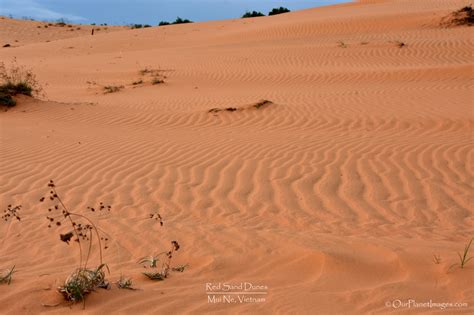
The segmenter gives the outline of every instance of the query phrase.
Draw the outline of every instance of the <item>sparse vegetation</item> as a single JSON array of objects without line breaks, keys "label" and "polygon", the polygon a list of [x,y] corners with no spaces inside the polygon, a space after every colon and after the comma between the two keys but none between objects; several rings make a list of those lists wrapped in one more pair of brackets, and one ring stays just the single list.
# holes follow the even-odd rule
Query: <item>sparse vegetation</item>
[{"label": "sparse vegetation", "polygon": [[183,24],[192,23],[194,22],[188,19],[182,19],[181,17],[177,17],[175,21],[171,22],[172,23],[165,21],[160,21],[158,25],[159,26],[173,25],[178,24]]},{"label": "sparse vegetation", "polygon": [[470,26],[474,25],[474,11],[471,4],[456,11],[452,12],[449,16],[444,18],[441,24],[447,26]]},{"label": "sparse vegetation", "polygon": [[142,264],[146,263],[150,268],[156,269],[161,256],[165,257],[165,259],[162,263],[159,272],[154,270],[149,272],[144,272],[143,274],[152,280],[156,280],[161,281],[165,279],[169,276],[170,271],[174,271],[174,269],[178,268],[178,270],[184,270],[183,266],[171,267],[171,261],[173,257],[174,252],[178,251],[180,247],[177,241],[171,241],[171,250],[163,252],[149,257],[145,257],[139,260],[138,264]]},{"label": "sparse vegetation", "polygon": [[0,284],[6,284],[10,285],[13,275],[15,272],[15,266],[14,266],[10,268],[2,271],[1,273],[0,271]]},{"label": "sparse vegetation", "polygon": [[162,79],[158,77],[153,77],[152,82],[151,80],[152,85],[162,84],[166,82]]},{"label": "sparse vegetation", "polygon": [[395,41],[396,46],[400,48],[406,47],[408,45],[404,42],[400,41]]},{"label": "sparse vegetation", "polygon": [[[22,207],[21,205],[16,206],[12,206],[10,203],[4,211],[1,217],[1,219],[9,224],[14,220],[21,221],[20,212],[20,211]],[[5,283],[9,285],[11,283],[13,275],[15,271],[15,266],[5,270],[0,270],[0,284],[5,284]],[[5,240],[8,236],[8,233],[9,229],[7,227],[7,230],[6,235],[3,236],[2,247]]]},{"label": "sparse vegetation", "polygon": [[462,254],[458,252],[459,260],[460,258],[460,262],[459,264],[461,268],[464,268],[468,261],[469,261],[474,257],[468,257],[470,247],[474,239],[471,239],[467,245],[466,243],[464,250]]},{"label": "sparse vegetation", "polygon": [[441,257],[438,253],[438,256],[437,254],[433,254],[433,262],[436,264],[440,264],[441,262]]},{"label": "sparse vegetation", "polygon": [[[167,77],[165,76],[160,73],[164,71],[163,70],[155,69],[148,67],[146,67],[138,72],[142,76],[148,75],[152,77],[151,80],[151,84],[154,85],[161,84],[165,83],[164,79]],[[143,83],[143,80],[139,80],[141,81],[136,81],[142,83]]]},{"label": "sparse vegetation", "polygon": [[120,289],[137,290],[137,289],[133,287],[133,282],[131,278],[125,278],[122,274],[120,278],[116,283],[118,288]]},{"label": "sparse vegetation", "polygon": [[[46,218],[48,222],[48,227],[51,228],[54,226],[58,228],[64,225],[69,226],[67,232],[63,234],[59,234],[59,240],[69,245],[71,241],[78,244],[79,254],[79,264],[75,271],[71,273],[64,283],[58,290],[66,300],[74,302],[85,301],[86,295],[98,288],[110,288],[105,276],[104,268],[108,269],[107,265],[103,262],[103,250],[107,249],[108,235],[96,226],[88,216],[70,211],[59,196],[54,182],[51,179],[48,184],[49,194],[41,198],[39,202],[43,202],[48,198],[53,204],[48,209],[49,214]],[[97,268],[88,268],[88,264],[94,248],[98,249],[99,263]],[[101,202],[98,207],[88,207],[87,209],[92,212],[110,212],[111,206],[106,206]],[[94,247],[94,239],[98,246]]]},{"label": "sparse vegetation", "polygon": [[109,288],[109,285],[105,278],[105,273],[102,269],[106,266],[102,264],[95,269],[79,268],[70,275],[66,280],[63,286],[59,287],[58,290],[64,297],[68,301],[77,302],[81,301],[85,301],[85,296],[98,288],[102,288],[106,289]]},{"label": "sparse vegetation", "polygon": [[59,27],[63,27],[67,25],[64,19],[58,19],[54,25]]},{"label": "sparse vegetation", "polygon": [[139,71],[139,73],[140,75],[153,74],[157,72],[158,70],[153,69],[148,67],[145,67],[145,68]]},{"label": "sparse vegetation", "polygon": [[139,80],[132,82],[132,85],[138,85],[143,84],[143,80],[139,79],[141,80]]},{"label": "sparse vegetation", "polygon": [[172,268],[172,271],[179,272],[184,272],[185,270],[189,265],[187,264],[185,265],[179,265],[175,267]]},{"label": "sparse vegetation", "polygon": [[338,44],[339,47],[342,48],[347,48],[347,46],[345,42],[341,41],[339,41]]},{"label": "sparse vegetation", "polygon": [[242,18],[246,18],[259,17],[265,16],[266,15],[261,12],[255,11],[249,11],[245,12],[242,16]]},{"label": "sparse vegetation", "polygon": [[12,107],[16,105],[16,101],[13,99],[11,95],[8,95],[0,92],[0,105],[3,106],[8,107]]},{"label": "sparse vegetation", "polygon": [[271,102],[273,101],[266,100],[262,100],[258,102],[251,105],[244,106],[240,107],[235,107],[217,108],[213,108],[207,111],[210,113],[218,113],[224,111],[233,112],[237,111],[241,111],[251,109],[261,109],[275,103]]},{"label": "sparse vegetation", "polygon": [[2,61],[0,64],[0,105],[10,107],[15,105],[16,103],[12,97],[19,94],[30,96],[41,94],[40,93],[42,89],[34,74],[31,70],[17,64],[16,60],[14,60],[9,68]]},{"label": "sparse vegetation", "polygon": [[148,28],[152,26],[148,24],[132,24],[130,25],[131,29],[133,29]]},{"label": "sparse vegetation", "polygon": [[182,19],[181,17],[177,17],[175,21],[170,24],[183,24],[192,23],[194,22],[188,19]]},{"label": "sparse vegetation", "polygon": [[267,105],[272,104],[272,102],[268,100],[262,100],[253,105],[254,108],[259,109]]},{"label": "sparse vegetation", "polygon": [[108,86],[104,86],[104,94],[114,93],[118,92],[125,87],[123,86],[114,86],[110,85]]},{"label": "sparse vegetation", "polygon": [[282,7],[278,7],[280,8],[273,8],[272,11],[270,11],[268,15],[270,16],[275,15],[291,12],[288,8]]}]

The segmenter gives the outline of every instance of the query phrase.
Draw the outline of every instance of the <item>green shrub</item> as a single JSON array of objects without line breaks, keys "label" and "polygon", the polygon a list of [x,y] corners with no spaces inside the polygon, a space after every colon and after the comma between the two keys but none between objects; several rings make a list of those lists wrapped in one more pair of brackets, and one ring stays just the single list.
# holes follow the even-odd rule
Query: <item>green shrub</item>
[{"label": "green shrub", "polygon": [[1,93],[12,96],[19,94],[30,96],[32,96],[33,89],[32,88],[27,82],[20,82],[15,84],[11,82],[8,82],[1,85],[0,86],[0,93]]},{"label": "green shrub", "polygon": [[242,17],[242,18],[246,18],[257,17],[266,16],[263,13],[255,11],[249,12],[251,11],[247,11]]},{"label": "green shrub", "polygon": [[183,19],[179,17],[177,17],[175,21],[171,23],[174,24],[181,24],[192,23],[194,22],[188,19]]},{"label": "green shrub", "polygon": [[192,23],[194,22],[188,19],[182,19],[181,17],[177,17],[175,21],[171,22],[172,23],[165,21],[160,21],[158,25],[159,26],[173,25],[178,24],[183,24]]},{"label": "green shrub", "polygon": [[458,10],[453,13],[454,17],[452,23],[458,25],[465,25],[470,26],[474,25],[474,10],[472,9],[472,5],[468,5]]},{"label": "green shrub", "polygon": [[40,94],[42,89],[32,71],[23,66],[19,66],[14,59],[11,66],[7,67],[2,61],[0,64],[0,105],[2,105],[10,107],[16,105],[16,101],[11,97],[19,94],[30,96]]},{"label": "green shrub", "polygon": [[291,12],[289,9],[282,7],[278,7],[280,8],[273,8],[272,11],[270,11],[268,15],[270,16],[280,14]]},{"label": "green shrub", "polygon": [[16,101],[10,95],[0,92],[0,106],[12,107],[16,105]]}]

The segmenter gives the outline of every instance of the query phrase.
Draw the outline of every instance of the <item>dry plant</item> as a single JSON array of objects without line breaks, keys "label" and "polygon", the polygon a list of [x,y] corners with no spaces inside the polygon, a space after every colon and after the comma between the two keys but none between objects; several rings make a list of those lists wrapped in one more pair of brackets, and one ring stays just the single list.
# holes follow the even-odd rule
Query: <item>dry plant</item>
[{"label": "dry plant", "polygon": [[404,42],[400,41],[396,41],[394,42],[397,47],[402,48],[407,46],[408,45]]},{"label": "dry plant", "polygon": [[131,278],[127,278],[122,275],[121,275],[120,279],[116,282],[118,288],[120,289],[137,290],[139,289],[133,287],[133,282]]},{"label": "dry plant", "polygon": [[470,26],[474,25],[474,11],[471,4],[466,6],[460,9],[453,12],[449,15],[443,18],[441,22],[441,25],[446,27],[453,26]]},{"label": "dry plant", "polygon": [[12,219],[14,218],[19,221],[21,221],[21,216],[20,218],[19,211],[21,210],[22,206],[20,205],[13,207],[11,204],[6,207],[8,208],[4,210],[4,213],[1,218],[6,222],[8,222]]},{"label": "dry plant", "polygon": [[433,254],[433,260],[434,264],[440,264],[441,262],[441,256],[438,254]]},{"label": "dry plant", "polygon": [[468,261],[469,261],[474,257],[468,257],[468,252],[469,254],[470,247],[473,241],[473,239],[471,239],[468,244],[466,244],[464,249],[463,254],[462,254],[458,252],[458,256],[460,260],[459,266],[462,268],[464,268]]},{"label": "dry plant", "polygon": [[119,92],[120,90],[124,88],[124,86],[114,86],[110,85],[108,86],[104,86],[104,94]]},{"label": "dry plant", "polygon": [[459,258],[459,263],[456,263],[450,266],[448,270],[448,271],[456,267],[460,267],[461,269],[465,269],[464,268],[469,261],[474,257],[469,257],[469,251],[474,238],[470,238],[472,239],[465,245],[464,250],[462,254],[459,252],[457,253]]},{"label": "dry plant", "polygon": [[140,76],[144,76],[148,75],[152,77],[151,81],[152,85],[162,84],[166,82],[163,80],[167,77],[162,74],[165,70],[158,69],[154,69],[150,67],[146,67],[139,71]]},{"label": "dry plant", "polygon": [[4,270],[5,271],[0,272],[0,284],[4,284],[5,283],[9,285],[11,283],[13,274],[15,273],[15,266],[12,267],[12,268]]},{"label": "dry plant", "polygon": [[[176,241],[172,241],[170,250],[161,252],[153,255],[141,258],[138,262],[140,264],[145,264],[145,268],[149,267],[155,270],[142,273],[147,277],[152,280],[162,280],[166,279],[169,275],[170,271],[177,271],[182,272],[188,266],[181,266],[172,267],[171,263],[174,253],[180,249],[180,244]],[[149,218],[158,222],[159,222],[160,226],[163,226],[163,222],[162,217],[159,213],[155,212],[156,213],[150,213]],[[161,262],[161,266],[160,270],[157,270],[159,262]]]},{"label": "dry plant", "polygon": [[16,101],[11,97],[20,94],[30,96],[37,96],[42,94],[42,88],[32,70],[18,64],[14,58],[10,66],[6,66],[4,62],[0,62],[0,104],[9,107],[16,105]]},{"label": "dry plant", "polygon": [[139,80],[132,82],[132,85],[138,85],[143,84],[143,80],[139,79],[141,80]]},{"label": "dry plant", "polygon": [[338,44],[339,47],[342,48],[347,48],[347,46],[345,42],[341,41],[339,41]]},{"label": "dry plant", "polygon": [[[103,261],[103,249],[107,249],[108,236],[105,232],[95,225],[89,217],[69,210],[57,192],[55,184],[52,179],[48,184],[49,192],[47,196],[41,198],[39,202],[44,202],[47,197],[53,204],[47,211],[51,214],[46,217],[48,221],[48,227],[60,227],[64,225],[68,227],[66,233],[59,235],[59,239],[67,244],[72,241],[78,244],[79,252],[79,264],[75,271],[68,277],[63,285],[57,289],[63,295],[66,300],[74,302],[84,301],[86,295],[98,288],[109,288],[109,284],[105,278],[104,268],[109,268]],[[90,269],[88,265],[94,246],[94,242],[97,242],[97,246],[99,258],[99,264],[97,268]],[[101,202],[98,207],[86,207],[91,212],[110,212],[111,206],[106,206]]]},{"label": "dry plant", "polygon": [[152,85],[155,85],[165,83],[165,81],[159,77],[153,77],[152,82],[151,80]]},{"label": "dry plant", "polygon": [[157,271],[145,272],[143,274],[152,280],[163,280],[169,276],[169,274],[173,269],[171,266],[171,261],[173,257],[174,252],[179,250],[180,246],[177,241],[171,241],[171,249],[168,251],[162,252],[158,254],[149,257],[145,257],[138,261],[141,264],[146,263],[152,268],[156,268],[159,261],[159,257],[164,256],[165,258],[162,263],[161,270]]},{"label": "dry plant", "polygon": [[[2,243],[2,247],[8,236],[8,233],[10,229],[11,222],[15,219],[18,221],[21,221],[20,213],[19,213],[22,207],[21,205],[16,206],[12,206],[10,203],[4,211],[2,216],[1,217],[2,221],[8,222],[8,225],[6,234],[3,238]],[[13,274],[15,271],[15,266],[12,267],[12,268],[4,270],[5,271],[0,272],[0,284],[6,283],[9,284],[11,283]]]}]

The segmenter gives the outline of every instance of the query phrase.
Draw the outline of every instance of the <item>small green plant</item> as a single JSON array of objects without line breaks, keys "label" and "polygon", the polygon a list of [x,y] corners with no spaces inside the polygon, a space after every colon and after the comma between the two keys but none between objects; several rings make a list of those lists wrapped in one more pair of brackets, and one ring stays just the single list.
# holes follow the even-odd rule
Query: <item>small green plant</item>
[{"label": "small green plant", "polygon": [[273,8],[272,11],[270,11],[268,15],[270,16],[275,15],[291,12],[290,11],[288,8],[282,7],[278,7],[280,8]]},{"label": "small green plant", "polygon": [[84,301],[86,295],[98,288],[109,288],[109,285],[105,278],[105,273],[102,269],[107,266],[104,264],[99,265],[96,269],[80,268],[73,272],[66,280],[63,286],[59,287],[58,290],[64,297],[66,300],[74,302]]},{"label": "small green plant", "polygon": [[120,278],[116,283],[118,288],[120,289],[137,290],[137,289],[133,287],[133,282],[131,278],[125,278],[122,274]]},{"label": "small green plant", "polygon": [[[175,252],[179,250],[180,246],[177,241],[171,241],[171,249],[168,251],[162,252],[158,254],[148,257],[144,257],[137,263],[142,264],[147,263],[150,268],[156,269],[158,265],[159,259],[161,256],[165,257],[162,263],[161,268],[158,272],[154,270],[149,272],[142,273],[147,277],[152,280],[156,280],[161,281],[165,279],[169,276],[170,271],[175,271],[171,265],[171,261]],[[184,271],[185,266],[182,270]],[[178,266],[177,268],[183,266]]]},{"label": "small green plant", "polygon": [[266,15],[262,13],[257,11],[249,11],[245,12],[242,16],[242,18],[246,18],[259,17],[265,16]]},{"label": "small green plant", "polygon": [[111,86],[104,86],[104,94],[114,93],[118,92],[125,87],[123,86],[115,86],[109,85]]},{"label": "small green plant", "polygon": [[6,284],[10,285],[13,275],[15,272],[15,266],[14,265],[13,267],[0,272],[0,284]]},{"label": "small green plant", "polygon": [[[50,180],[48,184],[49,194],[40,198],[39,202],[44,202],[47,198],[54,204],[48,210],[49,215],[45,217],[47,218],[49,228],[55,227],[60,228],[64,226],[69,226],[64,234],[59,233],[59,239],[68,245],[72,241],[78,244],[79,252],[79,265],[69,276],[58,290],[66,300],[74,302],[85,301],[86,295],[98,288],[107,288],[110,286],[105,278],[104,266],[108,271],[108,266],[103,261],[103,250],[108,248],[107,243],[109,239],[106,233],[97,227],[88,216],[78,213],[70,211],[64,203],[58,193],[54,181]],[[91,256],[93,248],[98,248],[99,264],[97,268],[88,268],[88,264]],[[111,206],[106,206],[102,202],[96,207],[86,207],[91,212],[110,212]],[[94,240],[97,242],[98,246],[94,247]]]}]

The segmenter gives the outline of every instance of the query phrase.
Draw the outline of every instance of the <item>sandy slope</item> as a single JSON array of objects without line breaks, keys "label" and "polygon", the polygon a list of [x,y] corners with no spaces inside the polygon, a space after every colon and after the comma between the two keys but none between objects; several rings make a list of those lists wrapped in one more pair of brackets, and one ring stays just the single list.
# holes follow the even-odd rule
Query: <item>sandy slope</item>
[{"label": "sandy slope", "polygon": [[9,43],[11,47],[17,47],[34,43],[47,42],[69,38],[73,38],[88,35],[90,36],[93,28],[95,34],[100,34],[129,29],[129,27],[123,26],[104,26],[82,25],[69,24],[61,25],[56,22],[45,22],[25,20],[19,20],[11,19],[0,15],[0,48]]},{"label": "sandy slope", "polygon": [[[50,177],[55,179],[68,206],[81,210],[100,201],[113,205],[111,216],[91,215],[114,239],[105,255],[114,282],[122,274],[131,276],[141,291],[101,290],[87,298],[87,313],[180,313],[351,314],[389,312],[474,312],[474,262],[462,269],[448,269],[473,233],[473,155],[472,28],[442,28],[437,24],[444,15],[466,3],[462,0],[361,1],[363,2],[302,11],[274,17],[223,21],[117,32],[35,43],[0,51],[0,60],[16,59],[34,69],[45,88],[47,102],[20,98],[17,108],[0,114],[0,147],[1,205],[23,204],[23,222],[1,225],[0,269],[16,263],[18,271],[11,286],[0,286],[0,314],[69,313],[67,306],[45,308],[40,304],[60,301],[55,289],[77,263],[76,253],[57,239],[57,232],[46,229],[46,207],[38,202]],[[174,238],[183,245],[175,263],[190,263],[190,269],[158,284],[142,277],[136,259],[167,246]],[[208,304],[206,282],[244,282],[269,286],[265,303]],[[386,301],[411,299],[421,302],[465,302],[470,306],[446,310],[385,307]],[[144,85],[132,86],[144,67],[164,70],[166,84],[151,85],[146,75]],[[146,217],[157,208],[165,218],[163,229]],[[122,91],[106,95],[101,92],[104,85],[125,85]],[[207,113],[211,108],[244,107],[242,111]],[[250,106],[264,98],[274,103],[258,110]],[[440,254],[441,264],[433,264],[432,254]],[[397,48],[396,40],[407,44]],[[82,311],[78,304],[71,311]]]}]

